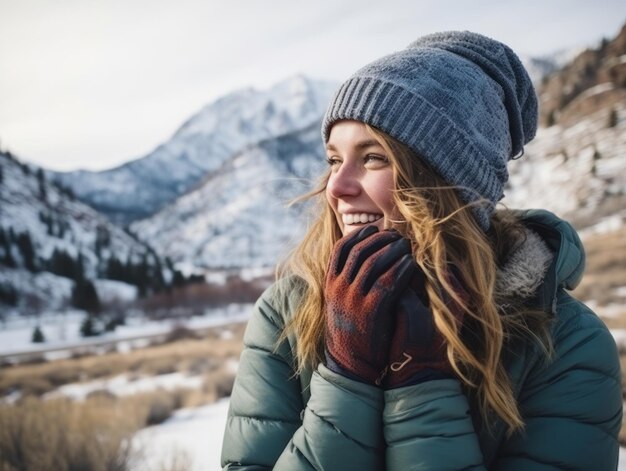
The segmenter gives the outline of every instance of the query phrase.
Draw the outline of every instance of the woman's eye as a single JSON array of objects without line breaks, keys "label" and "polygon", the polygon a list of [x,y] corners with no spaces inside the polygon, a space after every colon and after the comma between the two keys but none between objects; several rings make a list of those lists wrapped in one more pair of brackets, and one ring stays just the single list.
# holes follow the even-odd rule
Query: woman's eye
[{"label": "woman's eye", "polygon": [[390,163],[386,156],[375,154],[369,154],[365,156],[364,160],[366,167],[371,168],[381,168],[386,166]]},{"label": "woman's eye", "polygon": [[338,158],[334,157],[327,157],[327,161],[328,165],[332,167],[337,165],[340,164],[340,160]]}]

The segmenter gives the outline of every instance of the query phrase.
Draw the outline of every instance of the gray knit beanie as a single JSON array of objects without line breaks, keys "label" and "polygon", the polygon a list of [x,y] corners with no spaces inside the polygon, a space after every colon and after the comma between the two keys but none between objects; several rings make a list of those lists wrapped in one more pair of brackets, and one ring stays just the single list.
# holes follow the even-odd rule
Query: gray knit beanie
[{"label": "gray knit beanie", "polygon": [[456,31],[432,34],[418,39],[403,50],[384,57],[365,66],[342,84],[328,107],[322,126],[323,140],[327,143],[333,123],[343,119],[358,120],[374,126],[411,148],[441,175],[449,184],[460,187],[460,197],[468,203],[483,199],[490,203],[475,207],[474,212],[481,227],[487,231],[495,205],[503,196],[503,188],[508,179],[507,162],[521,155],[523,148],[535,135],[537,124],[537,100],[531,80],[516,54],[506,45],[477,33]]}]

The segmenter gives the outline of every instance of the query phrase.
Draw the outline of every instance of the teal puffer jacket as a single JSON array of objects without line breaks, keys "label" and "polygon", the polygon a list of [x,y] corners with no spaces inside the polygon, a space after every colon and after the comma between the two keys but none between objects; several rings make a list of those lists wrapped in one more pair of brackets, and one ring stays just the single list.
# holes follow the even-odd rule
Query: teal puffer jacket
[{"label": "teal puffer jacket", "polygon": [[[505,424],[495,415],[489,427],[482,421],[470,396],[456,379],[441,379],[387,391],[342,377],[321,366],[295,377],[293,350],[296,339],[290,338],[275,349],[280,333],[298,304],[297,283],[286,279],[270,288],[258,301],[246,331],[239,369],[233,391],[222,450],[222,466],[228,470],[457,470],[466,469],[523,470],[615,470],[618,462],[618,435],[622,418],[622,401],[619,358],[613,338],[595,314],[564,291],[578,285],[584,266],[584,253],[579,238],[569,224],[544,211],[519,212],[528,227],[542,237],[555,254],[537,295],[554,319],[553,328],[554,358],[548,363],[531,341],[508,345],[505,361],[526,426],[522,432],[507,436]],[[284,297],[285,284],[293,284],[292,295]]]}]

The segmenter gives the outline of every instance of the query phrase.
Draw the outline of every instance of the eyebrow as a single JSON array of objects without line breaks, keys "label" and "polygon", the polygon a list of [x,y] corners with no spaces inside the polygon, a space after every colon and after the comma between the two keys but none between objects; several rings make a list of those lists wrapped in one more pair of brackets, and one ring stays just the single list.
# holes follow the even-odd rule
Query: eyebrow
[{"label": "eyebrow", "polygon": [[[359,150],[361,150],[370,147],[376,146],[381,147],[380,143],[378,141],[371,139],[372,140],[367,140],[359,142],[354,146]],[[326,145],[326,149],[332,151],[337,151],[336,147],[330,143]]]}]

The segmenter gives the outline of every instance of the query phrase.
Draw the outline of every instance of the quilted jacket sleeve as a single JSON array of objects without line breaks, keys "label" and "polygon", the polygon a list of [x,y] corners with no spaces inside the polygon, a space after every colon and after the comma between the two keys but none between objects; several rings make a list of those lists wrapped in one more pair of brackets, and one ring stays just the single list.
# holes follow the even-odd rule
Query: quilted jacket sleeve
[{"label": "quilted jacket sleeve", "polygon": [[[571,298],[560,306],[562,317],[554,334],[555,351],[553,361],[547,363],[542,359],[536,359],[531,366],[526,366],[525,380],[519,385],[519,405],[526,424],[525,430],[510,437],[502,433],[498,439],[488,438],[480,440],[473,427],[467,400],[457,380],[440,380],[385,392],[384,433],[388,445],[386,457],[387,470],[429,470],[488,469],[514,471],[519,470],[616,470],[619,450],[617,438],[621,424],[622,406],[619,360],[613,339],[603,323],[592,313]],[[479,442],[483,443],[483,452],[487,451],[491,461],[486,463]]]},{"label": "quilted jacket sleeve", "polygon": [[244,346],[230,404],[222,451],[222,465],[225,470],[352,470],[378,470],[383,466],[384,452],[382,433],[382,393],[379,389],[346,379],[320,366],[313,374],[310,385],[310,399],[304,404],[300,380],[293,376],[294,366],[290,342],[283,342],[276,351],[276,343],[284,326],[284,315],[274,308],[272,300],[276,295],[266,293],[257,303],[244,335]]}]

